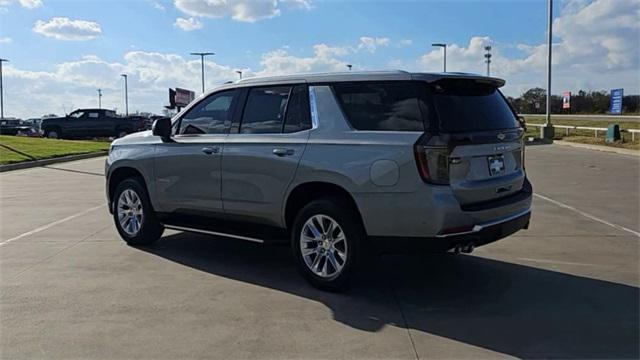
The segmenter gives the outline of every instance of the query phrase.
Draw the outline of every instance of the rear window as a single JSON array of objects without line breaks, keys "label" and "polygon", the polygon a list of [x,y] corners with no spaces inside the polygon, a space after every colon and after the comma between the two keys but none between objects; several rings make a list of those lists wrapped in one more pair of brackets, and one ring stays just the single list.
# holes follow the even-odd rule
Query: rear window
[{"label": "rear window", "polygon": [[427,108],[424,103],[426,88],[425,83],[401,82],[395,82],[369,83],[365,82],[355,83],[340,83],[333,85],[334,90],[351,125],[358,130],[395,131],[425,131],[425,123],[423,115]]},{"label": "rear window", "polygon": [[467,80],[441,80],[430,86],[434,105],[440,120],[440,130],[446,132],[462,132],[491,130],[510,129],[518,127],[517,120],[505,99],[493,85],[474,82]]}]

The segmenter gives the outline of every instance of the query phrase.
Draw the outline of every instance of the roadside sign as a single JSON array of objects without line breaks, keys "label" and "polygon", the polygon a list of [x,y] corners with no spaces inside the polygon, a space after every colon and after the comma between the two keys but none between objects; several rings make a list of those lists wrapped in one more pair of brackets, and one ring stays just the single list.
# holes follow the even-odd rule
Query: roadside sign
[{"label": "roadside sign", "polygon": [[176,88],[175,91],[175,105],[178,107],[184,107],[188,105],[189,103],[195,99],[195,92],[188,90],[180,88]]},{"label": "roadside sign", "polygon": [[609,112],[612,114],[622,114],[623,89],[621,88],[617,89],[611,89],[610,98],[610,107]]},{"label": "roadside sign", "polygon": [[563,104],[562,108],[565,109],[570,109],[570,104],[571,92],[563,92]]}]

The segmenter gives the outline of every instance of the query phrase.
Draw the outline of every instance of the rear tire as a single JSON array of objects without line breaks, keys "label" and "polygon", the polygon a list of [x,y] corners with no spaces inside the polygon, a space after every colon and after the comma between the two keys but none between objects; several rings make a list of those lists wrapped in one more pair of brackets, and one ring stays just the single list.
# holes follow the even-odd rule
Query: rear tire
[{"label": "rear tire", "polygon": [[146,189],[139,178],[130,178],[123,181],[117,185],[112,201],[113,216],[117,230],[124,241],[131,245],[150,245],[157,241],[162,235],[164,227],[157,218],[153,209]]},{"label": "rear tire", "polygon": [[294,222],[291,236],[292,248],[294,259],[300,271],[307,281],[319,289],[330,291],[339,291],[344,290],[349,286],[349,281],[355,272],[360,255],[360,245],[366,236],[356,212],[345,202],[338,198],[315,200],[306,205],[298,214]]}]

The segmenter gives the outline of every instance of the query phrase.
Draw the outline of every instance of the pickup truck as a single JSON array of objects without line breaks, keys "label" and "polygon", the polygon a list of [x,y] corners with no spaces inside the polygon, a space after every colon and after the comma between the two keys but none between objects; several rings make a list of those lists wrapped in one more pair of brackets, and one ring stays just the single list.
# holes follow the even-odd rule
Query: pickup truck
[{"label": "pickup truck", "polygon": [[44,136],[50,138],[79,138],[102,137],[122,137],[130,133],[145,130],[145,124],[143,120],[117,116],[114,110],[98,109],[78,109],[63,117],[43,119],[40,127]]}]

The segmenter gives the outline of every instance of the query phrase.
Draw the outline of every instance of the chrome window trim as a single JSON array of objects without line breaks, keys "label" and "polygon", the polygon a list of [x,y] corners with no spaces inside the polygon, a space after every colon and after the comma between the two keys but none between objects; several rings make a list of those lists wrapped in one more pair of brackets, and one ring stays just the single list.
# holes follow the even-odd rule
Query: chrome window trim
[{"label": "chrome window trim", "polygon": [[318,118],[317,103],[315,90],[315,86],[309,86],[308,88],[309,94],[310,108],[312,125],[312,129],[316,129],[318,127],[319,123]]}]

